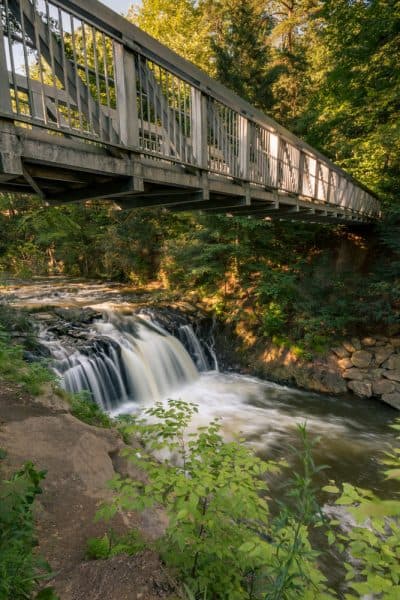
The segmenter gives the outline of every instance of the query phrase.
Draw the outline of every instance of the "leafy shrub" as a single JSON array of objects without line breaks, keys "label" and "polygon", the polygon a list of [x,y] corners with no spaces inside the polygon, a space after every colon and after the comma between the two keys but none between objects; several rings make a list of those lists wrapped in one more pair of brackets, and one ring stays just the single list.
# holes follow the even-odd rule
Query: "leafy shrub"
[{"label": "leafy shrub", "polygon": [[99,538],[90,538],[87,543],[86,555],[88,559],[106,559],[121,554],[134,555],[141,551],[145,548],[145,543],[139,531],[137,530],[133,530],[124,536],[118,536],[112,531]]},{"label": "leafy shrub", "polygon": [[265,336],[271,337],[276,334],[284,330],[284,325],[285,327],[287,317],[281,307],[277,302],[270,302],[268,306],[267,306],[263,315],[262,326],[262,331]]},{"label": "leafy shrub", "polygon": [[[201,428],[195,433],[189,433],[188,428],[197,406],[179,401],[170,400],[167,407],[157,404],[146,412],[152,422],[136,419],[127,428],[127,435],[134,435],[142,444],[143,450],[127,449],[123,453],[148,475],[146,483],[117,476],[111,484],[116,493],[112,506],[105,505],[98,514],[99,518],[109,518],[119,510],[142,510],[161,503],[167,512],[169,524],[165,534],[159,543],[159,550],[166,564],[177,569],[184,581],[197,597],[202,598],[206,590],[211,598],[235,600],[274,598],[329,598],[324,577],[315,565],[317,554],[311,547],[308,538],[308,527],[320,521],[311,483],[312,475],[315,470],[309,444],[304,461],[305,473],[295,479],[290,493],[296,504],[294,513],[288,506],[282,507],[278,519],[271,519],[265,496],[268,488],[264,475],[278,471],[277,464],[260,460],[240,441],[225,443],[221,435],[219,422],[215,420],[207,427]],[[308,445],[306,433],[303,429],[303,442]]]},{"label": "leafy shrub", "polygon": [[12,344],[8,335],[4,329],[0,327],[0,377],[6,380],[18,383],[22,383],[25,390],[34,395],[38,395],[41,391],[44,384],[54,381],[55,377],[53,373],[42,363],[37,363],[29,364],[23,358],[23,350],[21,346]]},{"label": "leafy shrub", "polygon": [[106,428],[112,427],[113,423],[112,419],[93,401],[90,393],[86,391],[84,391],[77,393],[68,395],[67,397],[71,407],[71,413],[80,420],[90,425]]},{"label": "leafy shrub", "polygon": [[[33,593],[38,589],[40,583],[50,575],[50,566],[35,553],[36,542],[34,528],[34,521],[32,511],[34,499],[42,491],[40,485],[45,476],[45,472],[37,470],[32,463],[28,462],[8,479],[0,478],[0,599],[24,600],[32,597]],[[56,600],[56,596],[51,589],[45,589],[36,598]],[[4,451],[0,457],[4,459]]]},{"label": "leafy shrub", "polygon": [[[376,496],[373,492],[345,483],[340,491],[333,482],[323,489],[329,493],[336,493],[341,492],[336,504],[345,508],[356,521],[349,531],[343,532],[338,527],[335,534],[331,531],[329,535],[329,543],[342,552],[347,584],[353,592],[346,594],[346,600],[355,600],[366,595],[380,598],[382,600],[395,600],[400,597],[400,498],[384,500]],[[400,485],[400,447],[396,447],[392,452],[386,454],[383,464],[390,467],[385,473],[387,478],[397,481]],[[393,427],[400,432],[400,421]],[[340,525],[334,520],[333,525]]]}]

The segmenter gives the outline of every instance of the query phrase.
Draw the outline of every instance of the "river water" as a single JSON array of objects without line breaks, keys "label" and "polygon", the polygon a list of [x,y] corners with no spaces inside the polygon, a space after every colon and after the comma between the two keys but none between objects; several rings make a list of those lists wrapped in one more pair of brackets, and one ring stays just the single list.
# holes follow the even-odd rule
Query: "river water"
[{"label": "river water", "polygon": [[42,340],[51,352],[53,366],[66,388],[72,391],[88,389],[99,404],[112,414],[139,412],[157,400],[165,401],[169,398],[177,398],[197,403],[200,409],[194,425],[204,425],[215,417],[220,417],[225,437],[230,438],[242,434],[263,457],[276,459],[283,456],[291,462],[289,445],[297,445],[296,427],[306,422],[310,436],[319,436],[319,441],[315,448],[315,462],[331,467],[320,475],[321,484],[328,480],[347,481],[385,494],[388,488],[381,475],[378,461],[382,453],[393,445],[395,437],[390,425],[398,415],[395,410],[375,400],[362,400],[350,395],[338,398],[301,391],[238,373],[219,372],[209,341],[199,340],[190,325],[179,325],[176,337],[169,335],[149,313],[137,308],[151,301],[151,296],[144,296],[126,287],[95,282],[67,281],[55,278],[23,282],[10,282],[0,289],[1,296],[11,304],[48,312],[57,307],[76,309],[91,307],[104,315],[86,326],[81,325],[83,341],[78,348],[71,346],[39,318]]}]

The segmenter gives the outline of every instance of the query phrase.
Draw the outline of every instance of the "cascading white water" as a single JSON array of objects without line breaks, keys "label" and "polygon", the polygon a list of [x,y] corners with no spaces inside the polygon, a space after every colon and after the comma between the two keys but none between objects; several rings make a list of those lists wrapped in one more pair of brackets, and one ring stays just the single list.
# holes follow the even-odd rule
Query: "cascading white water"
[{"label": "cascading white water", "polygon": [[58,342],[47,337],[44,341],[55,359],[54,368],[60,377],[63,387],[71,392],[89,391],[97,404],[107,411],[113,411],[127,402],[144,402],[152,400],[162,399],[198,378],[199,373],[189,354],[179,340],[169,334],[158,325],[136,316],[125,316],[109,312],[103,319],[93,323],[90,335],[89,344],[83,348],[70,353]]},{"label": "cascading white water", "polygon": [[179,327],[179,333],[182,341],[186,342],[186,344],[189,348],[190,352],[199,371],[209,371],[209,365],[207,359],[200,342],[193,329],[192,325],[187,324]]}]

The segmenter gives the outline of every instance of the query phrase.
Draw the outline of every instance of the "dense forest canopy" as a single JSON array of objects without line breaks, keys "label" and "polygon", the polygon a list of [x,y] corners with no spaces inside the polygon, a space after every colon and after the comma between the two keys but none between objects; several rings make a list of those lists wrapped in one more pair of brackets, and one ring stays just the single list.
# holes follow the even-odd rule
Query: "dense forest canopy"
[{"label": "dense forest canopy", "polygon": [[[127,18],[216,78],[336,161],[382,199],[386,220],[365,238],[362,233],[339,228],[182,213],[174,214],[160,210],[116,211],[110,203],[97,201],[51,208],[43,207],[39,199],[6,195],[0,196],[0,272],[22,276],[55,273],[93,277],[103,277],[143,284],[155,280],[171,291],[191,291],[208,298],[215,309],[232,319],[246,319],[250,327],[257,327],[258,335],[275,336],[283,332],[291,339],[303,341],[307,347],[318,348],[334,335],[343,335],[365,323],[398,322],[400,251],[399,233],[400,153],[400,2],[393,0],[208,0],[144,0],[130,9]],[[363,257],[356,270],[352,261],[338,261],[338,251],[351,243]]]}]

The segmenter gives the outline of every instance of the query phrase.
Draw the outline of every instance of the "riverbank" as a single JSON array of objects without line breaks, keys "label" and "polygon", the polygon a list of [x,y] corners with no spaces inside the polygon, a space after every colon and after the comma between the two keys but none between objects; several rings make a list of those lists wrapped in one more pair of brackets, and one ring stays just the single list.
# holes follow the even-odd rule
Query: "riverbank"
[{"label": "riverbank", "polygon": [[38,468],[48,472],[42,485],[43,491],[35,503],[35,518],[39,552],[50,564],[55,577],[47,584],[52,586],[62,600],[105,600],[155,600],[159,598],[172,599],[178,597],[175,584],[161,563],[156,553],[148,550],[133,556],[121,555],[108,560],[85,560],[87,542],[90,538],[101,537],[112,528],[118,534],[123,535],[136,527],[147,540],[154,540],[163,532],[164,522],[160,512],[148,511],[139,515],[132,513],[117,516],[109,523],[93,521],[100,503],[111,499],[107,484],[116,474],[138,476],[119,454],[125,445],[115,429],[104,429],[83,423],[72,415],[69,404],[49,387],[46,392],[35,398],[24,391],[20,385],[0,380],[0,446],[7,454],[2,467],[6,474],[14,471],[30,460]]},{"label": "riverbank", "polygon": [[84,330],[96,317],[101,318],[102,311],[113,310],[128,313],[143,311],[148,314],[156,314],[156,318],[171,334],[176,335],[178,327],[187,321],[210,348],[214,344],[221,370],[240,372],[312,392],[337,395],[349,394],[364,399],[376,399],[400,411],[400,336],[397,327],[382,327],[380,333],[365,331],[363,335],[337,341],[320,352],[311,352],[278,336],[269,337],[256,335],[257,329],[252,312],[242,312],[242,319],[232,318],[224,313],[219,315],[214,298],[200,298],[195,292],[179,296],[156,286],[137,288],[109,282],[78,280],[56,278],[39,278],[29,281],[11,281],[0,289],[8,305],[23,309],[26,317],[15,324],[13,335],[16,341],[26,346],[27,337],[32,341],[31,332],[26,330],[28,320],[37,327],[49,327],[60,337],[64,337],[74,344],[85,338]]},{"label": "riverbank", "polygon": [[[386,404],[400,411],[400,335],[397,328],[385,335],[374,333],[337,341],[322,352],[309,353],[286,340],[282,341],[257,337],[247,321],[227,322],[218,321],[214,331],[216,350],[224,368],[231,369],[307,391],[338,396],[345,394],[363,399],[372,399]],[[203,307],[205,315],[208,310]]]}]

